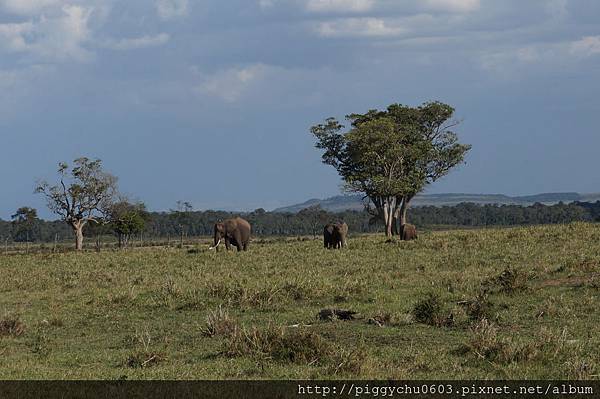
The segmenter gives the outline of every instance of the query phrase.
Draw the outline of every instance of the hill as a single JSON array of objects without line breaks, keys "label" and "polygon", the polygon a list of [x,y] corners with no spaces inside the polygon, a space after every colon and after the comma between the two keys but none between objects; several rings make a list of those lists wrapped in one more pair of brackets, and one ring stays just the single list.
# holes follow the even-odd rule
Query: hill
[{"label": "hill", "polygon": [[[565,193],[544,193],[533,195],[513,197],[501,194],[476,194],[454,193],[432,194],[421,194],[416,196],[412,202],[412,206],[450,206],[462,203],[513,205],[529,206],[535,203],[540,203],[548,205],[555,204],[559,202],[569,203],[574,201],[591,202],[600,200],[600,193],[586,194],[582,194],[574,192],[567,192]],[[333,212],[340,212],[346,210],[363,210],[362,195],[341,195],[323,199],[311,199],[302,203],[279,208],[274,210],[274,212],[288,212],[295,213],[305,208],[316,205],[320,205],[323,209]]]}]

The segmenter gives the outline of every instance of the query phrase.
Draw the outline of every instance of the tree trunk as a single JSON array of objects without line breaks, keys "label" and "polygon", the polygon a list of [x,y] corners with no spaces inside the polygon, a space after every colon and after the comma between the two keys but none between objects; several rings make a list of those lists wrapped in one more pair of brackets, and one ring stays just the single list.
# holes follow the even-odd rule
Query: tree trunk
[{"label": "tree trunk", "polygon": [[75,233],[75,249],[79,251],[83,249],[83,238],[84,240],[83,231],[84,223],[81,222],[83,221],[76,221],[78,222],[73,222],[71,225]]},{"label": "tree trunk", "polygon": [[383,213],[384,221],[386,228],[386,237],[391,239],[393,232],[393,227],[394,215],[396,208],[396,199],[393,197],[388,197],[384,200],[383,209]]},{"label": "tree trunk", "polygon": [[396,197],[396,205],[394,213],[393,221],[392,222],[393,232],[392,230],[393,235],[397,235],[398,237],[401,233],[401,231],[399,228],[398,221],[401,211],[400,207],[397,205],[402,204],[403,206],[404,201],[404,197]]},{"label": "tree trunk", "polygon": [[404,225],[408,222],[407,219],[407,212],[409,205],[410,202],[414,196],[407,196],[403,198],[402,203],[400,210],[400,226]]}]

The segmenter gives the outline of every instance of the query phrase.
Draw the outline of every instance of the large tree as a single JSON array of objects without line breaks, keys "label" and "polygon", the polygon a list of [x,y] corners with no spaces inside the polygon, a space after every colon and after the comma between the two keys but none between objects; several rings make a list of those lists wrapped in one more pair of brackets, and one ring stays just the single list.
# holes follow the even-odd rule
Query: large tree
[{"label": "large tree", "polygon": [[12,229],[13,241],[22,242],[34,241],[40,238],[39,235],[39,230],[40,220],[38,217],[36,209],[28,207],[20,207],[15,214],[11,215],[12,223]]},{"label": "large tree", "polygon": [[74,160],[72,168],[65,162],[59,163],[58,171],[59,177],[59,183],[53,186],[46,181],[39,182],[36,188],[37,193],[43,194],[46,198],[49,209],[61,217],[72,229],[75,235],[76,250],[81,250],[83,246],[83,230],[85,225],[90,222],[99,222],[108,212],[117,194],[117,178],[111,174],[106,172],[102,168],[102,163],[100,159],[92,160],[82,157]]},{"label": "large tree", "polygon": [[310,130],[317,140],[316,147],[323,150],[323,162],[336,168],[345,182],[345,186],[348,191],[361,192],[369,199],[367,209],[386,225],[386,235],[391,238],[396,219],[402,224],[407,223],[407,210],[411,200],[428,185],[445,175],[455,166],[463,162],[464,157],[470,146],[458,142],[458,137],[452,130],[459,122],[453,119],[454,110],[451,106],[438,102],[430,102],[417,107],[411,107],[399,104],[393,104],[383,111],[371,110],[364,114],[352,114],[346,117],[352,127],[344,133],[344,127],[334,118],[327,118],[324,123],[313,126]]}]

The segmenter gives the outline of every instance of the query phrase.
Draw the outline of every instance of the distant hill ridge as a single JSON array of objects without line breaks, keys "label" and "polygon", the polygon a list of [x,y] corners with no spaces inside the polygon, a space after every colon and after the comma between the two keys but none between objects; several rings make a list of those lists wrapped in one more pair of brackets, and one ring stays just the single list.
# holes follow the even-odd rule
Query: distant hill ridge
[{"label": "distant hill ridge", "polygon": [[[513,197],[501,194],[477,194],[455,193],[431,194],[421,194],[416,196],[411,203],[412,206],[449,206],[466,202],[479,204],[518,205],[526,206],[538,203],[549,205],[561,202],[567,203],[576,201],[587,202],[594,202],[600,200],[600,193],[584,194],[573,192],[565,192],[563,193],[545,193],[523,196],[517,196]],[[288,212],[295,213],[305,208],[316,205],[320,205],[324,209],[333,212],[340,212],[346,210],[363,210],[362,195],[340,195],[324,199],[311,199],[299,204],[292,205],[275,209],[275,212]]]}]

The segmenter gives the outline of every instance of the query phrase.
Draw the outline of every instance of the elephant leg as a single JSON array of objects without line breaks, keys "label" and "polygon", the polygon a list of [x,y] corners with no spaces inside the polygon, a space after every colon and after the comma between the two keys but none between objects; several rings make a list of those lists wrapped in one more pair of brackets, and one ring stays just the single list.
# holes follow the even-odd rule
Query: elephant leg
[{"label": "elephant leg", "polygon": [[248,247],[249,243],[247,242],[246,241],[243,245],[243,250],[246,251],[248,250]]},{"label": "elephant leg", "polygon": [[230,241],[228,237],[226,236],[225,238],[225,242],[226,250],[229,251],[230,249]]},{"label": "elephant leg", "polygon": [[238,251],[242,251],[243,247],[241,236],[241,234],[239,231],[235,231],[237,232],[234,232],[234,237],[236,242],[236,246]]}]

